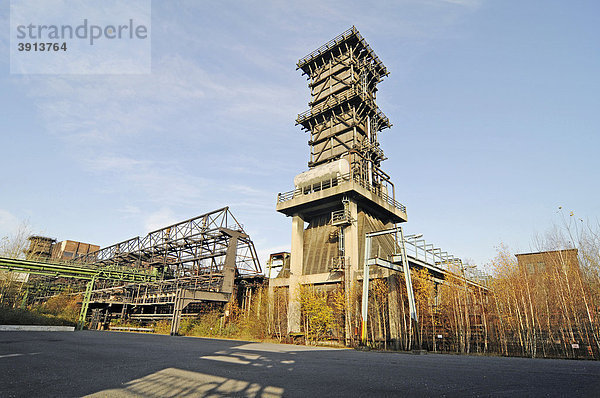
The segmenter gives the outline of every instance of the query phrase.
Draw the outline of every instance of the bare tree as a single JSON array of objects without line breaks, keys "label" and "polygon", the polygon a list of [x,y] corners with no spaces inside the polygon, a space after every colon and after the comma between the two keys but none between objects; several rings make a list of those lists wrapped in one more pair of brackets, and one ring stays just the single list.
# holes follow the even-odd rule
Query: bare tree
[{"label": "bare tree", "polygon": [[29,242],[28,239],[31,234],[31,229],[28,222],[22,222],[12,234],[5,236],[0,239],[0,257],[17,258],[25,258],[25,252],[29,246]]}]

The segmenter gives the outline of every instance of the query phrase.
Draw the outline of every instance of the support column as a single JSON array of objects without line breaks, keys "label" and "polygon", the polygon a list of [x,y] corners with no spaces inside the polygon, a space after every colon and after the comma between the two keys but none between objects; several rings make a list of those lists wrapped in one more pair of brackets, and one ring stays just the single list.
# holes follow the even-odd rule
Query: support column
[{"label": "support column", "polygon": [[239,237],[247,237],[245,234],[225,228],[220,228],[220,231],[230,236],[225,259],[225,263],[223,267],[223,279],[222,286],[220,291],[224,293],[233,293],[235,279],[236,265],[236,261],[238,241]]},{"label": "support column", "polygon": [[364,259],[363,266],[364,271],[363,274],[362,305],[361,312],[361,344],[366,346],[367,338],[367,331],[368,309],[368,298],[370,277],[369,272],[369,266],[367,262],[371,255],[371,237],[365,237]]},{"label": "support column", "polygon": [[[274,333],[275,329],[271,329],[272,325],[274,328],[274,322],[275,300],[275,293],[273,284],[269,275],[268,282],[268,296],[267,307],[268,311],[267,316],[267,322],[268,328],[267,332],[270,336]],[[270,274],[271,270],[269,268],[269,274]]]},{"label": "support column", "polygon": [[356,202],[354,199],[350,199],[349,203],[349,207],[351,220],[351,224],[345,227],[344,235],[345,241],[345,256],[347,256],[351,280],[355,281],[359,270],[362,266],[362,260],[359,255],[359,249],[358,218],[358,207]]},{"label": "support column", "polygon": [[87,284],[86,291],[82,302],[82,306],[79,317],[77,326],[77,330],[83,330],[85,324],[87,312],[91,298],[96,276],[94,276]]},{"label": "support column", "polygon": [[346,259],[344,272],[346,304],[345,319],[346,344],[350,346],[350,341],[354,333],[354,326],[357,326],[355,309],[356,303],[351,301],[352,294],[357,278],[358,272],[364,264],[359,255],[358,213],[358,207],[355,199],[350,199],[349,204],[349,209],[351,220],[351,224],[345,227],[344,233],[345,245],[344,249]]},{"label": "support column", "polygon": [[399,350],[400,336],[400,324],[399,301],[399,292],[400,286],[398,278],[398,274],[394,271],[390,271],[390,275],[388,277],[388,297],[389,315],[390,337],[395,350]]},{"label": "support column", "polygon": [[300,333],[300,276],[302,275],[304,247],[304,218],[299,214],[294,214],[292,222],[292,230],[291,251],[290,266],[289,289],[288,316],[288,334],[293,333]]},{"label": "support column", "polygon": [[171,336],[175,336],[178,334],[182,311],[184,306],[183,303],[183,288],[179,288],[176,292],[173,309],[173,313],[170,334]]}]

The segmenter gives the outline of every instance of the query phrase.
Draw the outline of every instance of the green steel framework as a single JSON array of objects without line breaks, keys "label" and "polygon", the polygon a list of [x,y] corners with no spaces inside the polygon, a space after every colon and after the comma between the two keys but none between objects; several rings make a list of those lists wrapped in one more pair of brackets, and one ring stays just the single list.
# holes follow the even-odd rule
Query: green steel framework
[{"label": "green steel framework", "polygon": [[157,279],[156,275],[134,269],[129,269],[125,270],[109,267],[100,268],[96,267],[77,266],[66,264],[18,259],[0,257],[0,269],[4,269],[11,272],[17,272],[56,277],[73,278],[83,280],[88,280],[80,314],[78,320],[77,328],[82,330],[90,299],[94,284],[96,280],[106,280],[122,282],[150,282]]}]

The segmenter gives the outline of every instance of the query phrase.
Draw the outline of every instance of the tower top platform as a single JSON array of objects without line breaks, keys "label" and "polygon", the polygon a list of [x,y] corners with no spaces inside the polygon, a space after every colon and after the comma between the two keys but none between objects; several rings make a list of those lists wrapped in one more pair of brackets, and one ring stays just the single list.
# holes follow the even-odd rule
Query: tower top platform
[{"label": "tower top platform", "polygon": [[370,61],[380,76],[387,76],[389,73],[385,66],[358,31],[354,25],[352,27],[312,52],[299,60],[297,63],[297,69],[301,69],[303,73],[310,76],[312,71],[326,63],[338,53],[343,53],[352,48],[356,53],[359,53]]}]

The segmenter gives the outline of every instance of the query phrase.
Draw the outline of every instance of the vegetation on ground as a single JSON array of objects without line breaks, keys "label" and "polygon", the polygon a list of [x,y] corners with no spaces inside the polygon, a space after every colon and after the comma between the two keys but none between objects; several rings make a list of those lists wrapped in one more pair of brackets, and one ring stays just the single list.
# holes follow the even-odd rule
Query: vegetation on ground
[{"label": "vegetation on ground", "polygon": [[79,315],[81,296],[62,294],[51,298],[42,305],[32,306],[23,308],[19,307],[15,307],[3,304],[0,305],[0,324],[7,325],[44,325],[67,326],[75,326]]},{"label": "vegetation on ground", "polygon": [[[32,279],[31,275],[16,274],[5,271],[0,271],[0,324],[9,325],[41,325],[74,326],[77,321],[80,309],[81,295],[61,294],[50,298],[41,304],[27,305],[30,284]],[[25,253],[29,244],[28,238],[31,234],[31,229],[27,223],[22,223],[12,235],[0,238],[0,256],[11,258],[25,258]]]},{"label": "vegetation on ground", "polygon": [[[269,308],[268,289],[260,288],[255,292],[254,297],[246,308],[242,309],[236,301],[229,303],[224,310],[213,309],[194,317],[182,317],[180,324],[179,335],[189,336],[223,338],[256,341],[282,341],[269,332]],[[169,334],[171,329],[171,319],[158,321],[152,325],[155,333],[164,334]]]}]

